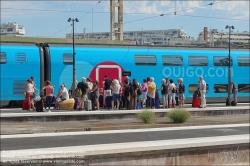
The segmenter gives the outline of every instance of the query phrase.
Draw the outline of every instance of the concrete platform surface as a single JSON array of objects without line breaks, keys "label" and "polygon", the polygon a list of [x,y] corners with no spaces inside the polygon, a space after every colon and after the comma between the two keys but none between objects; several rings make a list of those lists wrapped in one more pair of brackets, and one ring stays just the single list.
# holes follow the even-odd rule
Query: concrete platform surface
[{"label": "concrete platform surface", "polygon": [[[34,117],[53,116],[59,116],[64,115],[62,116],[75,115],[106,115],[125,114],[136,114],[140,112],[145,109],[137,110],[113,110],[93,111],[70,111],[66,110],[62,111],[42,112],[29,112],[19,109],[20,111],[20,113],[10,113],[4,112],[6,113],[1,113],[0,117],[29,117],[36,116]],[[191,112],[195,112],[214,111],[224,111],[250,110],[249,106],[236,106],[234,107],[217,107],[197,108],[186,108],[184,109]],[[158,113],[164,113],[173,110],[173,108],[169,108],[171,109],[149,109],[152,111]]]},{"label": "concrete platform surface", "polygon": [[87,132],[91,131],[110,130],[138,129],[143,128],[153,128],[166,127],[189,126],[209,125],[224,124],[228,124],[249,123],[250,121],[249,116],[244,114],[232,114],[234,115],[213,116],[209,116],[191,117],[187,122],[179,124],[173,123],[172,124],[171,120],[165,117],[157,117],[154,123],[150,124],[146,124],[138,119],[137,118],[125,119],[119,119],[105,120],[107,119],[98,120],[66,121],[38,122],[31,121],[11,122],[0,122],[1,128],[1,135],[12,134],[10,135],[17,134],[22,134],[43,133],[68,132],[83,131]]},{"label": "concrete platform surface", "polygon": [[151,151],[186,148],[208,147],[224,145],[247,144],[249,143],[249,124],[233,124],[229,125],[219,125],[183,127],[152,129],[123,130],[115,131],[97,131],[83,132],[61,133],[52,133],[19,135],[7,136],[1,136],[1,162],[29,159],[68,158],[70,157],[75,158],[84,158],[84,156],[119,153],[125,153]]},{"label": "concrete platform surface", "polygon": [[[244,107],[241,106],[246,106],[245,108],[248,108],[246,107],[250,108],[250,103],[238,103],[238,105],[236,106],[225,106],[225,103],[216,103],[212,104],[207,104],[207,108],[202,108],[204,109],[198,108],[192,108],[191,105],[192,104],[187,104],[183,107],[186,109],[191,110],[193,109],[196,110],[215,110],[212,108],[216,107],[225,109],[226,108],[231,109],[240,108],[244,108]],[[43,114],[46,113],[50,114],[56,112],[61,112],[65,113],[72,112],[87,112],[91,113],[96,112],[101,112],[105,111],[112,112],[116,112],[118,113],[122,111],[126,111],[126,112],[130,111],[134,111],[134,110],[125,110],[127,109],[119,110],[114,110],[102,109],[101,107],[100,111],[85,111],[71,110],[73,111],[67,110],[56,110],[52,108],[51,111],[51,113],[45,112],[43,112]],[[0,110],[1,116],[5,115],[11,115],[8,113],[39,113],[34,111],[30,112],[26,111],[27,110],[23,110],[20,108],[1,108]],[[155,110],[171,110],[169,109],[152,109]],[[135,111],[139,111],[140,110],[136,110]],[[143,110],[145,109],[140,109]],[[177,106],[176,108],[178,108]]]}]

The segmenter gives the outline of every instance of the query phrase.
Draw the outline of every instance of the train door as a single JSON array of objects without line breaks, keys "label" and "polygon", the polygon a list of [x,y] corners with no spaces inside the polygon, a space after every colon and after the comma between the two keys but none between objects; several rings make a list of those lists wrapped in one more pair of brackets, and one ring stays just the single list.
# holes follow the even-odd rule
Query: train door
[{"label": "train door", "polygon": [[102,82],[104,81],[104,76],[107,75],[110,80],[114,79],[121,78],[122,74],[122,71],[120,66],[116,65],[99,65],[96,69],[96,80],[98,80],[99,81],[100,91],[102,93],[104,89],[103,90],[103,86]]}]

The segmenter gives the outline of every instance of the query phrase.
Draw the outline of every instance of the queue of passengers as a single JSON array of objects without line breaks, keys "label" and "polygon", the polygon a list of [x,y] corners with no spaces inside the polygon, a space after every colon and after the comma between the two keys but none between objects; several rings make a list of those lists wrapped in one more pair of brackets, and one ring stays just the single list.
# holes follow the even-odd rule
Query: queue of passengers
[{"label": "queue of passengers", "polygon": [[[184,102],[185,98],[184,95],[185,91],[185,87],[183,83],[183,79],[181,78],[178,79],[178,83],[175,85],[172,79],[168,80],[168,77],[162,80],[162,84],[160,89],[158,89],[154,81],[154,77],[149,77],[143,80],[142,84],[138,83],[136,79],[131,80],[130,82],[129,77],[125,77],[124,82],[124,87],[120,80],[109,80],[106,75],[103,82],[104,92],[104,97],[103,104],[106,108],[108,104],[105,100],[107,96],[112,95],[112,109],[119,109],[119,104],[122,100],[123,108],[130,109],[136,109],[136,105],[142,101],[141,105],[142,105],[146,108],[155,108],[155,100],[158,95],[156,91],[161,90],[163,104],[163,108],[175,107],[176,103],[176,99],[180,102],[180,106],[184,107]],[[116,108],[114,106],[114,101],[118,102]],[[142,98],[139,97],[142,96]],[[119,98],[118,96],[119,93]]]},{"label": "queue of passengers", "polygon": [[[163,108],[175,107],[179,103],[179,107],[183,107],[185,98],[184,96],[185,88],[182,77],[177,80],[177,84],[174,84],[174,80],[167,78],[162,79],[162,83],[160,89],[157,89],[153,76],[142,80],[142,84],[139,83],[135,78],[130,82],[129,77],[125,77],[123,86],[121,79],[117,79],[109,80],[108,76],[104,76],[103,86],[104,88],[104,92],[103,97],[100,97],[99,90],[99,83],[96,79],[92,84],[92,80],[89,78],[82,77],[82,81],[77,84],[77,88],[81,89],[81,96],[78,97],[78,110],[84,110],[84,100],[92,100],[95,104],[96,110],[100,110],[100,105],[103,107],[107,107],[113,110],[121,108],[125,108],[129,110],[138,108],[137,105],[141,105],[145,108],[155,108],[155,101],[158,95],[157,91],[160,90],[162,95]],[[54,89],[50,84],[49,80],[46,81],[46,86],[41,89],[41,91],[46,90],[46,98],[45,111],[50,112],[50,108],[52,103],[52,101],[55,105],[55,108],[58,109],[58,103],[65,100],[69,99],[69,94],[65,84],[61,84],[54,102],[53,101],[53,97]],[[25,89],[25,95],[27,100],[29,104],[29,109],[27,110],[35,109],[33,101],[34,90],[39,91],[35,88],[34,77],[31,77],[27,82]],[[202,76],[199,79],[199,89],[201,93],[201,98],[202,102],[200,107],[204,108],[206,105],[205,92],[206,94],[206,84]],[[110,107],[106,100],[107,96],[112,96],[111,103]]]}]

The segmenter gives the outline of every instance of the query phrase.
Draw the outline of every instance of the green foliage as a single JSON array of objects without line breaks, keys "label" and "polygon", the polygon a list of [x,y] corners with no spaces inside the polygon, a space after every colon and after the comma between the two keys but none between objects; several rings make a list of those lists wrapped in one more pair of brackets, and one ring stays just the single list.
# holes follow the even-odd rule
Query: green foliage
[{"label": "green foliage", "polygon": [[143,111],[137,115],[138,119],[139,119],[145,123],[148,124],[153,123],[155,121],[156,117],[155,113],[149,110],[145,110]]},{"label": "green foliage", "polygon": [[178,109],[174,109],[168,113],[167,112],[167,117],[172,120],[173,123],[183,123],[187,121],[190,117],[191,116],[189,112],[182,108],[176,108]]}]

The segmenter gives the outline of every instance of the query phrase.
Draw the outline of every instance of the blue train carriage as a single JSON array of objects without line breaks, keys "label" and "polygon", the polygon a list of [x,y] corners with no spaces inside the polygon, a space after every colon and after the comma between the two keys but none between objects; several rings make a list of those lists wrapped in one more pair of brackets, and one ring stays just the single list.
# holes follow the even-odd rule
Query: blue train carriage
[{"label": "blue train carriage", "polygon": [[20,101],[24,99],[24,93],[25,85],[28,79],[32,76],[34,76],[36,85],[39,90],[40,88],[40,72],[43,67],[41,64],[41,53],[38,47],[33,43],[7,43],[1,42],[0,66],[1,68],[1,88],[0,92],[1,106],[10,105],[8,106],[13,107],[17,104],[20,104]]},{"label": "blue train carriage", "polygon": [[[228,48],[198,48],[176,47],[159,47],[137,46],[120,46],[98,45],[76,45],[76,66],[77,80],[80,81],[82,77],[89,77],[93,80],[98,80],[101,88],[102,88],[103,75],[108,75],[110,79],[121,77],[122,71],[131,71],[132,75],[131,78],[136,78],[141,84],[144,77],[153,76],[159,89],[161,85],[161,80],[167,76],[173,79],[176,83],[178,78],[183,78],[186,86],[186,91],[185,95],[187,99],[186,101],[190,103],[193,92],[197,89],[198,77],[202,74],[208,86],[207,94],[208,102],[217,102],[219,101],[224,102],[227,95],[227,84],[228,80],[227,76],[228,66]],[[72,45],[70,44],[61,45],[55,44],[49,44],[51,57],[51,74],[52,82],[59,86],[62,83],[66,83],[68,89],[71,87],[73,70],[72,69],[73,60],[72,53]],[[235,82],[239,89],[239,97],[246,101],[246,97],[249,96],[249,79],[244,80],[244,77],[240,73],[243,71],[249,75],[249,53],[247,49],[243,50],[237,49],[231,51],[233,66],[232,65],[233,76],[232,80]],[[242,89],[245,89],[243,93]]]}]

